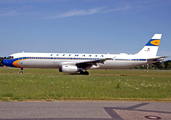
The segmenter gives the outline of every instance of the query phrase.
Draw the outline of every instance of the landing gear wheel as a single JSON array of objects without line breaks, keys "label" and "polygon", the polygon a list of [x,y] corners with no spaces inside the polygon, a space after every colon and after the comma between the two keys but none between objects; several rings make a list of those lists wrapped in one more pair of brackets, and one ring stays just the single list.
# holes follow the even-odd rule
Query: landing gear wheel
[{"label": "landing gear wheel", "polygon": [[21,68],[21,72],[20,70],[19,74],[23,74],[23,68]]},{"label": "landing gear wheel", "polygon": [[80,74],[85,75],[89,75],[89,72],[87,71],[83,72],[85,71],[80,71]]},{"label": "landing gear wheel", "polygon": [[80,74],[84,74],[84,71],[80,71]]},{"label": "landing gear wheel", "polygon": [[87,71],[84,72],[85,75],[89,75],[89,72]]},{"label": "landing gear wheel", "polygon": [[23,71],[20,71],[19,74],[23,74]]}]

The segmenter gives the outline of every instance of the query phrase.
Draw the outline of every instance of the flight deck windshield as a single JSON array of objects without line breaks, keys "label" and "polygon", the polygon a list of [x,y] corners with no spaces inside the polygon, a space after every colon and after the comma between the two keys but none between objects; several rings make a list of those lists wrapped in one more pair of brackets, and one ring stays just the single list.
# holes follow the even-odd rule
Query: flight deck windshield
[{"label": "flight deck windshield", "polygon": [[7,59],[13,59],[13,56],[8,56]]}]

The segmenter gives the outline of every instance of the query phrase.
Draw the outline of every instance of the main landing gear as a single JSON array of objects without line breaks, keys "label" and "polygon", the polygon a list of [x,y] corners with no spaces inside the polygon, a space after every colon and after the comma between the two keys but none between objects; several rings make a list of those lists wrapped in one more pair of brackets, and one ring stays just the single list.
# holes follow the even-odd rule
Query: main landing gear
[{"label": "main landing gear", "polygon": [[89,75],[89,73],[90,72],[86,71],[85,72],[81,70],[80,73],[80,74],[85,75]]},{"label": "main landing gear", "polygon": [[20,70],[19,74],[23,74],[23,68],[21,68],[21,72]]}]

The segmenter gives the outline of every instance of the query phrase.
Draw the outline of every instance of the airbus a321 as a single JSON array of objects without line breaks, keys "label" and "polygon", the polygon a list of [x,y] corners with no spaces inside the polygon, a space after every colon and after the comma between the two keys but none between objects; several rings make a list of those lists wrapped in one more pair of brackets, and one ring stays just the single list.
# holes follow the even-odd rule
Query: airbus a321
[{"label": "airbus a321", "polygon": [[22,68],[21,69],[20,74],[23,74],[23,68],[50,68],[59,69],[60,72],[73,73],[81,72],[79,73],[87,75],[89,74],[88,69],[116,69],[129,68],[144,65],[161,61],[165,58],[165,56],[161,57],[162,56],[156,56],[160,42],[162,34],[155,34],[140,51],[136,54],[131,54],[129,55],[124,53],[116,54],[93,54],[73,53],[26,53],[28,52],[16,53],[11,55],[2,61],[5,66],[14,67]]}]

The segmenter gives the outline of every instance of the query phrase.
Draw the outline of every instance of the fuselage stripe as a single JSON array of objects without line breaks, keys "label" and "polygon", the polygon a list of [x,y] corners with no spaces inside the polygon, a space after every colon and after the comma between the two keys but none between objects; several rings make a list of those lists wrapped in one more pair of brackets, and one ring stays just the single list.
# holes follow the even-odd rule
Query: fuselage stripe
[{"label": "fuselage stripe", "polygon": [[[47,59],[54,60],[59,59],[66,60],[64,59],[69,60],[100,60],[100,58],[70,58],[56,57],[24,57],[22,58],[18,58],[18,60],[22,60],[31,59],[42,59],[42,60]],[[109,60],[122,61],[147,61],[147,59],[111,59],[113,58],[109,59]]]},{"label": "fuselage stripe", "polygon": [[22,67],[17,64],[19,63],[17,62],[22,61],[22,58],[21,60],[17,60],[13,62],[13,65],[17,67],[22,68]]}]

